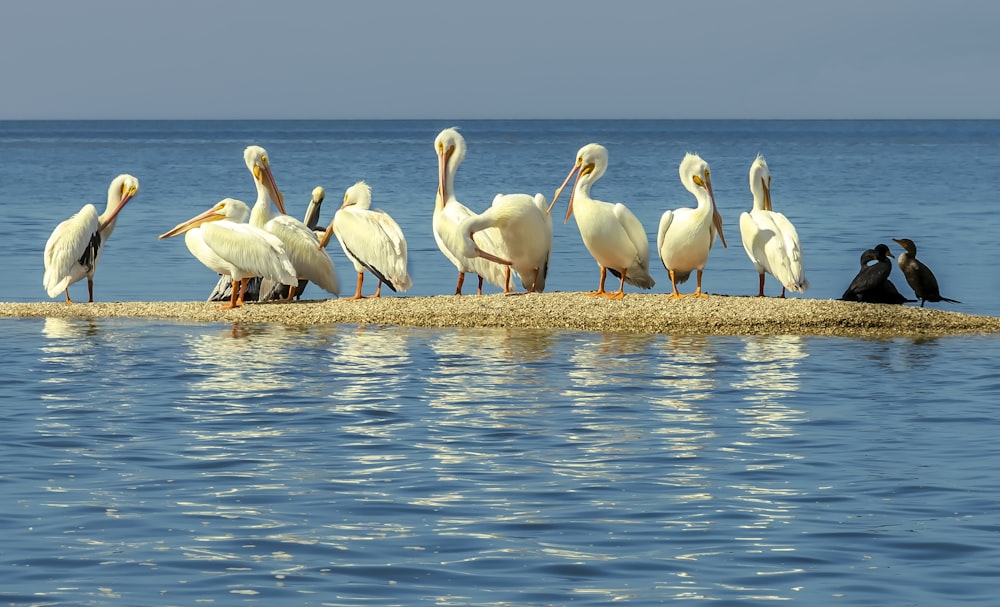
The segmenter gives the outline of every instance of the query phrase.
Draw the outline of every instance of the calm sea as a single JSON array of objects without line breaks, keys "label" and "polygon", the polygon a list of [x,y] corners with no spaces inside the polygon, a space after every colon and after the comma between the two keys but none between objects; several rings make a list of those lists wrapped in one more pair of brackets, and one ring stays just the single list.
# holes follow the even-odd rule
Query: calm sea
[{"label": "calm sea", "polygon": [[[1000,585],[1000,484],[998,336],[871,340],[808,337],[688,337],[548,331],[186,323],[106,319],[0,319],[3,411],[0,433],[0,603],[12,605],[551,605],[660,604],[679,600],[726,605],[994,605]],[[0,301],[43,301],[41,249],[54,226],[87,202],[103,203],[110,179],[124,171],[138,176],[142,192],[123,212],[97,272],[95,295],[101,301],[202,300],[216,277],[190,256],[180,239],[157,241],[156,236],[224,197],[255,198],[241,152],[248,143],[266,146],[290,212],[302,215],[314,185],[326,187],[325,221],[354,181],[368,180],[376,206],[392,213],[407,234],[414,287],[406,296],[450,293],[457,275],[434,245],[430,224],[436,180],[433,138],[445,126],[461,126],[470,150],[455,183],[460,201],[482,210],[497,192],[553,192],[570,170],[577,148],[594,140],[608,146],[611,165],[593,195],[629,204],[654,240],[660,213],[694,203],[677,179],[677,163],[690,150],[709,160],[730,249],[715,248],[704,276],[707,291],[732,295],[755,294],[758,280],[739,243],[738,216],[751,205],[746,173],[757,152],[771,165],[774,205],[798,226],[813,298],[837,298],[854,275],[861,250],[895,238],[913,238],[947,295],[964,303],[929,306],[1000,316],[996,199],[1000,186],[1000,121],[581,121],[205,122],[0,122],[0,173],[6,216]],[[581,244],[575,223],[560,222],[568,197],[558,204],[549,290],[595,289],[598,269]],[[353,269],[335,244],[330,249],[344,289],[353,289]],[[667,292],[670,281],[653,253],[654,291]],[[84,300],[87,287],[77,283],[70,293]],[[897,269],[891,278],[909,292]]]}]

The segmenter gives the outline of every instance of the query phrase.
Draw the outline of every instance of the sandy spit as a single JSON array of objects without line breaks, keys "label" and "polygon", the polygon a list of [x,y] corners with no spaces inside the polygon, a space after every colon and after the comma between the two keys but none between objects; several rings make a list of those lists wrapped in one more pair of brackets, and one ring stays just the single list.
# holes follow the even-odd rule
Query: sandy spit
[{"label": "sandy spit", "polygon": [[865,304],[832,300],[713,296],[672,301],[662,294],[627,294],[623,301],[590,297],[583,293],[556,292],[537,294],[472,296],[386,297],[356,301],[340,299],[279,303],[254,303],[235,310],[219,311],[217,303],[185,302],[44,303],[0,303],[0,317],[120,317],[222,322],[264,322],[298,325],[326,324],[391,325],[430,327],[499,327],[556,328],[601,332],[659,333],[681,335],[813,335],[884,338],[1000,332],[1000,319],[929,307]]}]

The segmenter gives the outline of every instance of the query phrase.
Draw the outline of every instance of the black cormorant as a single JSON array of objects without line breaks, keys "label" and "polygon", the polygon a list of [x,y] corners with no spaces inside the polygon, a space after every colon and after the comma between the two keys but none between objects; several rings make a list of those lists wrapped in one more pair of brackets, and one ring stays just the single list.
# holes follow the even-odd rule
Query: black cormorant
[{"label": "black cormorant", "polygon": [[917,247],[911,239],[892,239],[905,250],[898,257],[898,265],[915,294],[920,301],[920,307],[924,306],[925,301],[935,302],[944,301],[954,303],[962,303],[956,300],[940,296],[938,283],[933,273],[929,268],[916,258]]}]

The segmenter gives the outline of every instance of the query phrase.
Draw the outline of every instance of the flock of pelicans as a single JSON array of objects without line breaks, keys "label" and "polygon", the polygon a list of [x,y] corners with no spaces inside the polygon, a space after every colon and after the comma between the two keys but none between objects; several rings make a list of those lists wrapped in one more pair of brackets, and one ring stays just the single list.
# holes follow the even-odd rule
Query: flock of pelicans
[{"label": "flock of pelicans", "polygon": [[[190,253],[222,277],[230,298],[222,310],[243,305],[251,279],[261,279],[257,297],[293,299],[308,281],[335,295],[340,293],[333,262],[324,248],[334,235],[358,273],[354,298],[361,298],[365,270],[380,281],[373,297],[379,297],[383,283],[394,291],[405,291],[413,284],[407,270],[407,244],[400,226],[385,212],[371,208],[371,189],[362,181],[347,189],[342,205],[325,230],[317,226],[318,211],[324,192],[317,187],[304,222],[288,216],[265,150],[257,145],[245,148],[244,159],[256,185],[257,199],[252,208],[230,197],[161,235],[161,239],[183,234]],[[549,204],[543,194],[498,194],[489,208],[478,215],[457,200],[454,186],[456,171],[467,153],[464,138],[455,128],[441,130],[434,143],[438,160],[438,187],[432,224],[437,246],[459,271],[455,294],[461,295],[465,273],[477,274],[479,294],[485,279],[511,294],[513,272],[529,293],[544,290],[553,237],[552,208],[567,185],[575,176],[565,220],[574,215],[584,244],[600,268],[600,283],[593,295],[622,298],[625,282],[647,290],[655,285],[649,269],[649,243],[643,226],[625,205],[592,199],[591,187],[608,169],[608,150],[595,142],[582,147],[570,172]],[[659,223],[656,247],[671,280],[670,298],[705,295],[701,289],[703,272],[717,236],[726,247],[721,217],[715,203],[709,164],[696,154],[687,154],[678,168],[681,182],[697,201],[697,206],[665,211]],[[93,301],[93,277],[105,243],[112,233],[119,211],[140,191],[137,178],[124,174],[111,181],[106,210],[100,215],[91,203],[57,226],[45,245],[43,285],[51,298],[63,293],[71,304],[68,286],[87,277],[89,301]],[[769,169],[759,155],[748,172],[754,207],[739,218],[743,246],[759,276],[759,295],[763,297],[765,274],[771,274],[788,291],[803,292],[810,286],[805,276],[798,236],[792,222],[771,207]],[[887,245],[880,244],[861,255],[861,269],[841,299],[896,304],[917,301],[904,297],[888,279],[892,266]],[[900,239],[899,267],[920,302],[955,301],[941,296],[934,274],[916,258],[916,246],[909,239]],[[687,296],[676,287],[690,278],[696,272],[696,290]],[[604,291],[608,271],[621,280],[617,291]]]}]

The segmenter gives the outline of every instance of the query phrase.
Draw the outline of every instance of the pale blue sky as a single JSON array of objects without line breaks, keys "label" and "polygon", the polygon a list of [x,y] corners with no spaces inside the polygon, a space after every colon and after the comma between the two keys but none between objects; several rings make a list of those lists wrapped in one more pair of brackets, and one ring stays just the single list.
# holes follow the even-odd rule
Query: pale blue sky
[{"label": "pale blue sky", "polygon": [[257,0],[34,0],[7,3],[0,24],[0,119],[97,118],[639,118],[1000,118],[1000,3],[995,0],[614,0],[488,0],[287,0],[268,2]]}]

